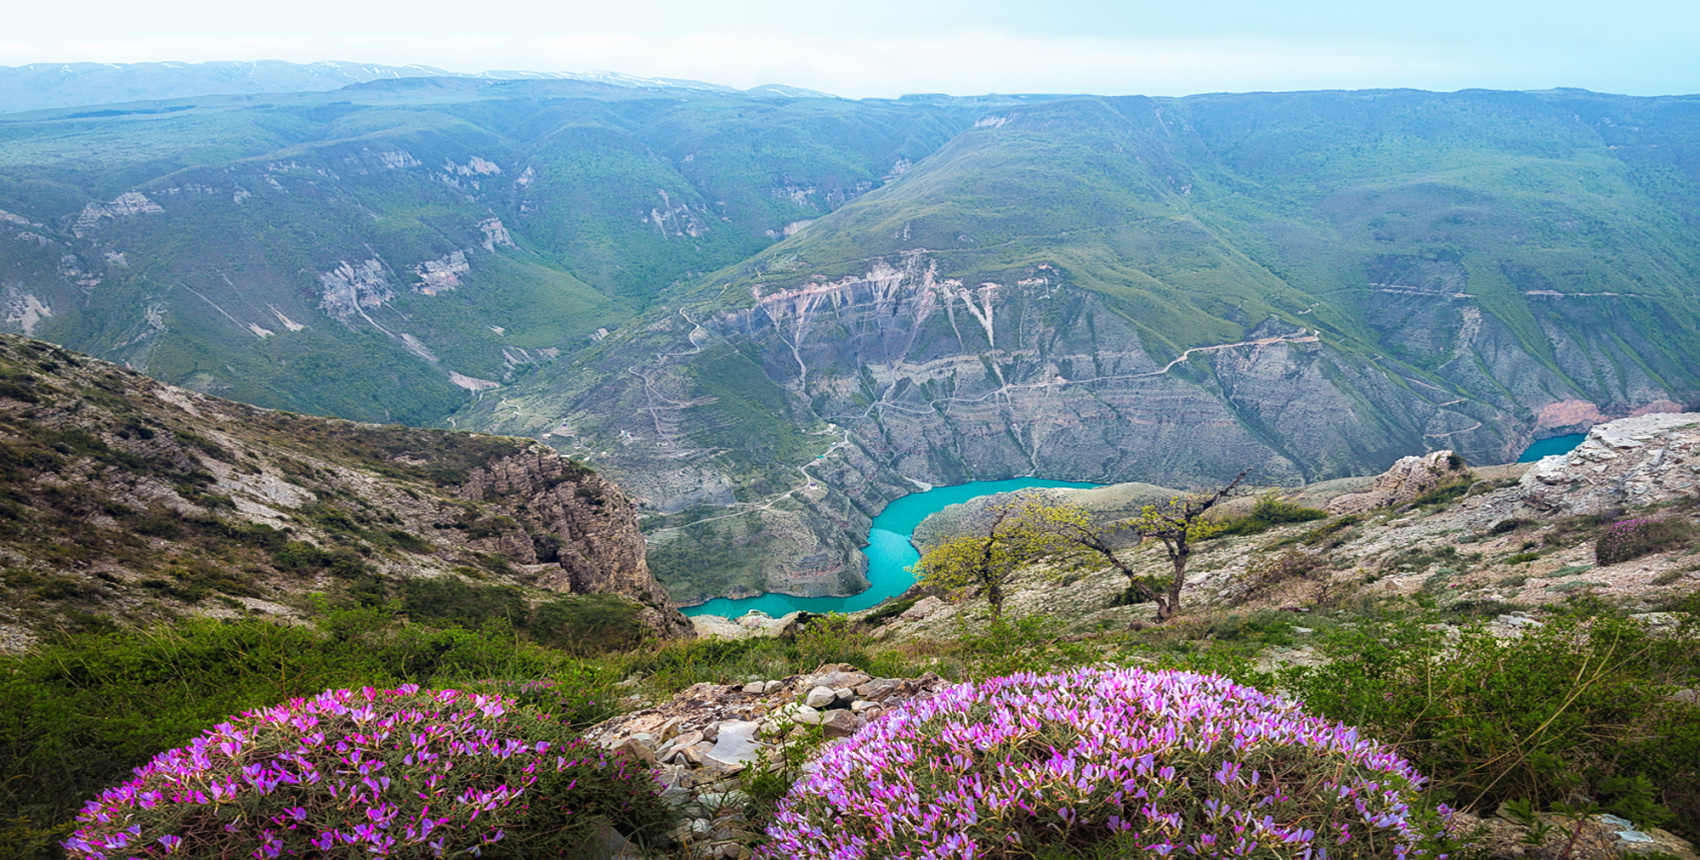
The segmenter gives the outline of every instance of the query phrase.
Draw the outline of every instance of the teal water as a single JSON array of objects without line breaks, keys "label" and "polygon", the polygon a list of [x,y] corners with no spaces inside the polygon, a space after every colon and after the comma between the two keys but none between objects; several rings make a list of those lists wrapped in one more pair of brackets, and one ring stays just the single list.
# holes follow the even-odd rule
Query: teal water
[{"label": "teal water", "polygon": [[1586,439],[1586,434],[1571,434],[1536,441],[1527,448],[1516,461],[1520,463],[1534,462],[1546,456],[1558,455],[1567,453],[1578,446]]},{"label": "teal water", "polygon": [[946,507],[979,496],[1025,489],[1062,487],[1089,488],[1096,484],[1025,478],[976,482],[907,495],[892,502],[873,520],[864,552],[869,562],[867,575],[872,587],[850,597],[804,598],[772,593],[738,600],[719,598],[680,611],[689,616],[710,614],[737,618],[752,610],[759,610],[774,617],[801,610],[813,613],[848,612],[872,607],[907,590],[915,581],[906,569],[920,559],[910,540],[914,529],[928,516]]}]

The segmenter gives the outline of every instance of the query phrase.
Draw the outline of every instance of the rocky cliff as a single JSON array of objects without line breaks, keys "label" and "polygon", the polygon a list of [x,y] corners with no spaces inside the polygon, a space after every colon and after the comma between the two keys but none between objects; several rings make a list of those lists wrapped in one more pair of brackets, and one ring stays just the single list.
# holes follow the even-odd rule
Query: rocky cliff
[{"label": "rocky cliff", "polygon": [[321,419],[265,410],[167,386],[114,366],[24,338],[0,335],[0,548],[6,597],[0,616],[5,648],[24,647],[40,629],[149,622],[174,615],[267,615],[300,620],[314,615],[314,593],[336,604],[390,605],[421,619],[472,624],[498,615],[542,638],[549,638],[547,604],[603,616],[611,624],[636,623],[655,637],[691,635],[646,567],[630,502],[601,476],[530,441]]}]

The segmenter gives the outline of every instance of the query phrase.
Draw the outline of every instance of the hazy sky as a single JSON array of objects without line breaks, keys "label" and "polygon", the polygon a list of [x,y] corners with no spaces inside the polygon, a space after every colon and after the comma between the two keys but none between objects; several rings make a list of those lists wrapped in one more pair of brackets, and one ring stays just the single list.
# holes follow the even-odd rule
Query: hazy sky
[{"label": "hazy sky", "polygon": [[73,61],[338,60],[427,65],[468,72],[496,69],[616,72],[696,79],[742,87],[775,81],[855,97],[924,92],[1080,92],[1179,95],[1199,92],[1379,87],[1537,89],[1564,86],[1633,94],[1700,93],[1700,3],[1693,0],[1542,1],[1428,0],[1424,2],[1233,0],[1050,0],[858,0],[851,2],[736,0],[549,0],[375,2],[304,0],[276,4],[212,0],[59,0],[14,5],[0,33],[0,65]]}]

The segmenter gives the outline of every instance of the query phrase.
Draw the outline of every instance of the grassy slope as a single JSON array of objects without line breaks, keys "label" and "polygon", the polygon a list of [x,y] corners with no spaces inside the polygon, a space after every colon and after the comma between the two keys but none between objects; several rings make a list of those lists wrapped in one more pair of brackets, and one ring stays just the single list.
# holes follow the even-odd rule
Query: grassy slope
[{"label": "grassy slope", "polygon": [[[504,348],[576,350],[590,331],[626,320],[661,289],[681,278],[724,266],[766,247],[787,223],[817,217],[869,188],[900,158],[919,158],[954,133],[960,114],[902,105],[667,95],[589,85],[403,81],[338,93],[266,99],[215,98],[175,104],[168,111],[91,117],[61,111],[0,122],[0,207],[40,223],[101,289],[93,292],[62,271],[60,248],[0,242],[0,285],[44,299],[54,311],[37,333],[92,352],[132,362],[169,381],[189,383],[269,405],[369,419],[433,422],[465,400],[446,372],[499,380],[515,372]],[[338,323],[320,312],[318,273],[376,258],[398,299],[371,315],[392,337],[360,321]],[[100,221],[83,239],[69,234],[77,212],[132,189],[144,191],[167,212]],[[411,293],[415,265],[466,250],[472,270],[459,290],[430,298]],[[484,251],[480,221],[500,217],[519,247]],[[318,368],[376,365],[370,386],[348,376],[316,377]],[[419,338],[441,363],[424,362],[399,340],[403,333]],[[309,327],[306,333],[281,330],[273,310]],[[500,166],[500,173],[467,171],[475,157]],[[278,333],[259,345],[249,323]]]}]

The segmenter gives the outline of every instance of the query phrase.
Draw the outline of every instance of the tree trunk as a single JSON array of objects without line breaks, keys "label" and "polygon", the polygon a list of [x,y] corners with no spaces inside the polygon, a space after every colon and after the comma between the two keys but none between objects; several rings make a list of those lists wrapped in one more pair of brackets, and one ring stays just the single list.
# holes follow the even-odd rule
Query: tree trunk
[{"label": "tree trunk", "polygon": [[1155,620],[1159,623],[1165,622],[1178,613],[1181,598],[1181,594],[1185,581],[1185,570],[1187,562],[1187,554],[1184,550],[1173,555],[1172,560],[1174,569],[1173,578],[1169,586],[1167,595],[1160,597],[1158,601],[1158,611]]}]

